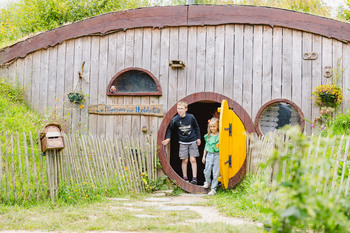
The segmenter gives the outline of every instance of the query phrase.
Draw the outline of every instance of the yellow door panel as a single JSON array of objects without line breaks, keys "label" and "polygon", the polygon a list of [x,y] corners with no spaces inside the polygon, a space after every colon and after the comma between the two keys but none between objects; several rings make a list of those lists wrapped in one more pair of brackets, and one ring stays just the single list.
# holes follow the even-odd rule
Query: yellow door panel
[{"label": "yellow door panel", "polygon": [[220,177],[219,181],[222,183],[224,188],[226,189],[228,188],[229,180],[236,175],[243,165],[246,157],[246,133],[245,128],[242,122],[239,118],[233,111],[229,109],[227,100],[223,100],[221,106],[218,110],[220,112],[219,133],[219,149],[220,171]]}]

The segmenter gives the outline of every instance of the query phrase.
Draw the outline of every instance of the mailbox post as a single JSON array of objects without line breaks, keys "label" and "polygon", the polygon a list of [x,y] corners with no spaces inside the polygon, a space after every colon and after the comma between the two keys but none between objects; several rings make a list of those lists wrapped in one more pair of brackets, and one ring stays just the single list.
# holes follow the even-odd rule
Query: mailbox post
[{"label": "mailbox post", "polygon": [[50,195],[51,201],[53,202],[57,192],[57,188],[59,183],[59,162],[60,160],[57,152],[61,151],[64,147],[64,139],[61,132],[63,130],[59,124],[52,123],[46,125],[44,129],[40,134],[41,144],[41,149],[44,156],[46,155],[47,170],[48,184]]}]

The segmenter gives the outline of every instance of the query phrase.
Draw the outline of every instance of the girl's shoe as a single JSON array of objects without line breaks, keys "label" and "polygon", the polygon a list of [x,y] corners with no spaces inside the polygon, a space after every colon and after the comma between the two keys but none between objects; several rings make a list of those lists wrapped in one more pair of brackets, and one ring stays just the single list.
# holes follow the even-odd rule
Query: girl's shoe
[{"label": "girl's shoe", "polygon": [[215,189],[211,189],[211,191],[207,194],[210,195],[215,195],[216,194],[216,190]]},{"label": "girl's shoe", "polygon": [[210,184],[208,183],[206,181],[202,187],[205,188],[209,188]]}]

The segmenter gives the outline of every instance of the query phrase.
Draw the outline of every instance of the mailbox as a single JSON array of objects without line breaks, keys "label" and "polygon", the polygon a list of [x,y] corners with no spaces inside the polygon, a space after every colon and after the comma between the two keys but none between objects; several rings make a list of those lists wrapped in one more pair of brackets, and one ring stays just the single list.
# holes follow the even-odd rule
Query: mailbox
[{"label": "mailbox", "polygon": [[62,130],[60,125],[52,123],[45,126],[44,130],[42,131],[40,136],[41,140],[41,148],[42,152],[46,152],[48,150],[62,150],[64,147],[64,140],[60,130]]}]

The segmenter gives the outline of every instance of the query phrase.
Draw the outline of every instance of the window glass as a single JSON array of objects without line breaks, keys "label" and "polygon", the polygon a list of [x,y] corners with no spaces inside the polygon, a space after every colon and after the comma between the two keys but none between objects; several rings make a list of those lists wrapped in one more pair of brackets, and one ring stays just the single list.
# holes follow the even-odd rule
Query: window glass
[{"label": "window glass", "polygon": [[298,111],[295,107],[288,103],[284,102],[277,102],[271,104],[264,108],[259,118],[259,127],[261,131],[262,135],[275,130],[281,128],[286,125],[302,125],[302,119]]},{"label": "window glass", "polygon": [[[142,71],[136,70],[131,70],[123,73],[116,78],[113,83],[110,92],[112,93],[116,92],[117,93],[136,93],[145,92],[143,93],[154,92],[158,92],[158,88],[155,82],[152,77],[151,77],[146,73]],[[115,90],[112,90],[113,86],[115,87]]]}]

